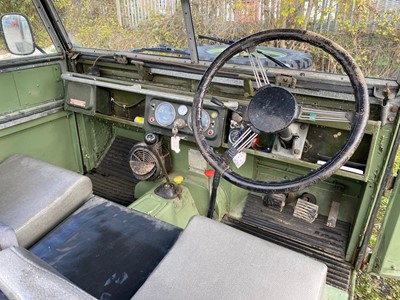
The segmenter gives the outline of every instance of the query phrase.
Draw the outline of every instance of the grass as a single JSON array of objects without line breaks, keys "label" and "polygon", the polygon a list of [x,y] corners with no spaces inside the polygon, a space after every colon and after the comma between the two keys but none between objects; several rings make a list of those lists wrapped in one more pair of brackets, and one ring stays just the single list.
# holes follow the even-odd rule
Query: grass
[{"label": "grass", "polygon": [[393,279],[382,278],[382,277],[360,272],[357,277],[356,283],[355,294],[355,299],[364,300],[395,299],[400,299],[400,281]]}]

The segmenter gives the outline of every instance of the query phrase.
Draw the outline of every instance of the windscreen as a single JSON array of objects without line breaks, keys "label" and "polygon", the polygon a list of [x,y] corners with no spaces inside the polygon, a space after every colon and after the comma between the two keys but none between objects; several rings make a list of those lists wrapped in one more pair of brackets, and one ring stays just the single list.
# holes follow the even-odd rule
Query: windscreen
[{"label": "windscreen", "polygon": [[75,47],[118,50],[150,54],[183,57],[188,58],[190,54],[187,45],[187,40],[180,0],[163,0],[159,1],[137,0],[55,0],[54,3],[72,42]]},{"label": "windscreen", "polygon": [[[279,28],[297,28],[310,30],[321,34],[333,40],[351,53],[366,76],[384,78],[397,78],[400,68],[400,1],[358,0],[354,1],[334,0],[330,1],[318,0],[194,0],[190,1],[200,60],[211,61],[226,48],[228,44],[250,34],[263,30]],[[81,47],[118,50],[189,58],[189,50],[180,0],[54,0],[55,5],[74,45]],[[271,56],[291,68],[334,73],[343,73],[340,65],[330,56],[325,54],[320,50],[307,44],[290,41],[277,41],[259,46],[262,57]],[[243,64],[250,64],[245,52],[230,63]],[[276,67],[276,64],[269,62],[267,66]]]},{"label": "windscreen", "polygon": [[[206,60],[212,60],[226,47],[226,43],[237,40],[245,36],[262,30],[282,28],[293,28],[309,30],[323,35],[333,40],[347,50],[355,58],[366,77],[396,78],[400,71],[400,1],[387,1],[365,0],[348,1],[336,0],[330,1],[320,0],[316,1],[298,0],[267,0],[263,1],[249,0],[232,1],[228,0],[191,0],[196,32],[201,37],[198,41],[200,58]],[[342,69],[335,59],[319,49],[303,43],[279,40],[260,46],[259,50],[287,64],[292,68],[333,73],[343,73]],[[236,58],[236,62],[249,63],[245,58]],[[225,43],[214,39],[214,37],[225,39]],[[273,62],[265,62],[269,65],[276,66]],[[248,54],[244,53],[237,56],[245,56]]]}]

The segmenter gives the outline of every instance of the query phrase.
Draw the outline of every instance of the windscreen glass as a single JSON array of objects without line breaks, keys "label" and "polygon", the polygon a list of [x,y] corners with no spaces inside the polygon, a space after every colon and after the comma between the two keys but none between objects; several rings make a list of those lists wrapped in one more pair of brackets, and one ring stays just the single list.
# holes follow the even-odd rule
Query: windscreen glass
[{"label": "windscreen glass", "polygon": [[[369,77],[396,78],[400,71],[400,1],[392,1],[360,0],[354,1],[330,1],[320,0],[316,1],[298,0],[261,1],[249,0],[234,1],[226,0],[191,0],[196,32],[199,37],[198,42],[200,59],[212,61],[230,43],[250,34],[267,29],[288,28],[306,29],[323,35],[333,40],[347,50],[355,59],[365,75]],[[303,43],[280,40],[266,44],[261,45],[257,52],[260,57],[269,66],[277,66],[269,59],[265,57],[264,53],[280,61],[294,69],[305,69],[333,73],[343,73],[342,69],[336,60],[319,49]],[[231,62],[235,63],[250,64],[247,53],[239,53]]]},{"label": "windscreen glass", "polygon": [[141,53],[189,58],[190,54],[187,45],[187,39],[180,1],[174,0],[127,0],[54,0],[55,5],[71,40],[74,47],[79,47],[118,50]]},{"label": "windscreen glass", "polygon": [[[391,78],[397,77],[400,69],[400,2],[368,0],[347,1],[337,0],[330,1],[320,0],[316,1],[298,0],[259,1],[253,0],[190,0],[200,60],[212,61],[231,43],[247,35],[263,30],[281,28],[294,28],[305,29],[319,33],[333,40],[349,51],[356,60],[365,75],[370,77]],[[181,0],[55,0],[54,2],[71,39],[75,46],[93,48],[119,50],[188,58],[189,52],[181,4]],[[257,52],[268,67],[277,67],[268,56],[280,61],[291,68],[334,73],[343,73],[340,65],[330,56],[325,54],[319,49],[303,43],[280,40],[259,46]],[[230,63],[249,65],[248,53],[239,53]]]}]

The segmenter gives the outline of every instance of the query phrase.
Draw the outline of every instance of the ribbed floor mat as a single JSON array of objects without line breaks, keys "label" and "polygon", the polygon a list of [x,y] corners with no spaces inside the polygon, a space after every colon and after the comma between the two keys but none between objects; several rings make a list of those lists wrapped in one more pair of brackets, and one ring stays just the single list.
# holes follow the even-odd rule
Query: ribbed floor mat
[{"label": "ribbed floor mat", "polygon": [[134,200],[134,190],[135,186],[138,181],[132,174],[129,164],[129,152],[133,145],[137,143],[137,141],[123,137],[115,137],[115,139],[110,148],[97,168],[90,171],[87,175],[92,181],[94,194],[123,205],[130,205]]},{"label": "ribbed floor mat", "polygon": [[328,266],[328,270],[327,283],[336,287],[347,291],[349,287],[351,274],[351,265],[344,260],[345,248],[346,250],[349,227],[348,223],[338,221],[336,228],[330,228],[326,227],[326,217],[320,216],[314,223],[310,224],[292,216],[291,208],[287,207],[282,213],[272,210],[264,206],[260,197],[252,195],[250,195],[247,200],[245,208],[242,217],[238,219],[228,215],[223,218],[222,222],[241,230],[261,238],[272,242],[314,258],[324,263]]}]

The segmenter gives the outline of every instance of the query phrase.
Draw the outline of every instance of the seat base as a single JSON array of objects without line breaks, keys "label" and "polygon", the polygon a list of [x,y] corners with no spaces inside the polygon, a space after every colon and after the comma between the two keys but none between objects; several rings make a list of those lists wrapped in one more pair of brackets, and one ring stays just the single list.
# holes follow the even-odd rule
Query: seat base
[{"label": "seat base", "polygon": [[325,265],[301,254],[257,238],[218,222],[202,217],[194,217],[174,246],[135,295],[133,299],[232,299],[244,299],[315,300],[322,299],[327,270]]},{"label": "seat base", "polygon": [[85,204],[77,211],[30,249],[33,253],[53,267],[64,276],[79,287],[96,298],[107,299],[130,299],[143,283],[176,241],[180,233],[181,229],[148,216],[95,196]]}]

